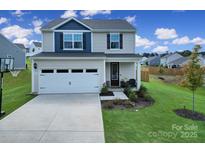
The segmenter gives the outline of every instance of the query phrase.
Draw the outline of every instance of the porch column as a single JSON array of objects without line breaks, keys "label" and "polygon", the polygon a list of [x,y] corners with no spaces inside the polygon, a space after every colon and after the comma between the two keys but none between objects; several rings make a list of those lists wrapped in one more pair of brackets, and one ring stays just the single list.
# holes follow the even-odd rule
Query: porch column
[{"label": "porch column", "polygon": [[106,83],[106,61],[104,59],[104,65],[103,72],[104,70],[103,74],[104,74],[103,78],[103,82]]},{"label": "porch column", "polygon": [[[137,63],[137,90],[139,90],[141,85],[141,65],[139,61]],[[136,67],[135,66],[135,68],[136,68]]]}]

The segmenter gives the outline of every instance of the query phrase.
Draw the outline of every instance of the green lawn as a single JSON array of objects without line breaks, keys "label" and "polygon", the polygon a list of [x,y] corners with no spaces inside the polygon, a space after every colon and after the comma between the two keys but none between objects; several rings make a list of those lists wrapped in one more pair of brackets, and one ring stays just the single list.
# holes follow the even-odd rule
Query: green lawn
[{"label": "green lawn", "polygon": [[5,73],[4,75],[3,94],[3,109],[6,113],[6,115],[4,117],[12,112],[30,100],[35,96],[29,95],[29,94],[31,91],[31,67],[30,60],[27,59],[28,69],[26,70],[21,71],[17,77],[12,77],[11,73]]},{"label": "green lawn", "polygon": [[[153,77],[149,83],[143,83],[143,85],[147,87],[149,93],[156,101],[154,105],[140,110],[136,112],[131,110],[103,110],[103,116],[106,142],[205,142],[205,122],[194,121],[177,116],[173,111],[175,109],[186,107],[191,109],[192,103],[192,93],[186,89],[173,84],[167,84],[155,79]],[[196,111],[200,112],[205,113],[205,88],[202,88],[197,91],[196,96]],[[175,125],[183,127],[177,131],[171,127]],[[192,130],[187,130],[188,126]],[[176,137],[172,136],[175,132]],[[168,138],[167,134],[171,135]]]}]

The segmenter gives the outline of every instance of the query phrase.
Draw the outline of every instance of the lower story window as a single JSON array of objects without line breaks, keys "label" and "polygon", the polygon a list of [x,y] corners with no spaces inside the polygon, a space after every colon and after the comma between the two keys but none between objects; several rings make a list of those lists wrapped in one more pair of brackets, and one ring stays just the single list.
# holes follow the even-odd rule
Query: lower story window
[{"label": "lower story window", "polygon": [[66,69],[59,69],[55,72],[60,73],[67,73],[70,72]]},{"label": "lower story window", "polygon": [[86,73],[97,73],[97,69],[86,69]]},{"label": "lower story window", "polygon": [[45,69],[40,72],[44,73],[54,73],[54,70],[50,69]]},{"label": "lower story window", "polygon": [[72,73],[83,73],[83,69],[72,69]]}]

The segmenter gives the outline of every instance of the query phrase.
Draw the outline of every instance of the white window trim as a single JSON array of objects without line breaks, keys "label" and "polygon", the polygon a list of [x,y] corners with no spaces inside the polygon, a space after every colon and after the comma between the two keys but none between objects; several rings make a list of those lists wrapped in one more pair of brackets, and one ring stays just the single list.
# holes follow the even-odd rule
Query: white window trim
[{"label": "white window trim", "polygon": [[[83,50],[83,33],[69,32],[64,32],[63,35],[63,50]],[[74,48],[74,34],[81,34],[82,36],[82,48]],[[64,35],[67,34],[71,34],[72,36],[72,44],[73,48],[65,48],[65,46],[64,42],[66,42],[64,39]]]},{"label": "white window trim", "polygon": [[[110,33],[110,50],[120,50],[120,33]],[[114,35],[116,34],[119,35],[119,39],[118,44],[119,42],[119,47],[117,48],[111,48],[111,43],[114,42],[118,42],[116,41],[111,41],[111,35],[115,34]]]}]

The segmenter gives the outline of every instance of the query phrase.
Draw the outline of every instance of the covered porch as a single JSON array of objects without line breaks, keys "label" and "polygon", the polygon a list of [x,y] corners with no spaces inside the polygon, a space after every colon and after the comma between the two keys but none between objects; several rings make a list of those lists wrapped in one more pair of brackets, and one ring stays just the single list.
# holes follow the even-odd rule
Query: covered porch
[{"label": "covered porch", "polygon": [[134,57],[135,58],[111,58],[106,60],[105,65],[105,78],[107,86],[112,89],[120,89],[121,85],[121,81],[125,81],[126,82],[130,80],[130,79],[134,79],[136,82],[136,87],[137,91],[140,87],[141,83],[141,77],[140,73],[141,69],[141,66],[138,60]]}]

